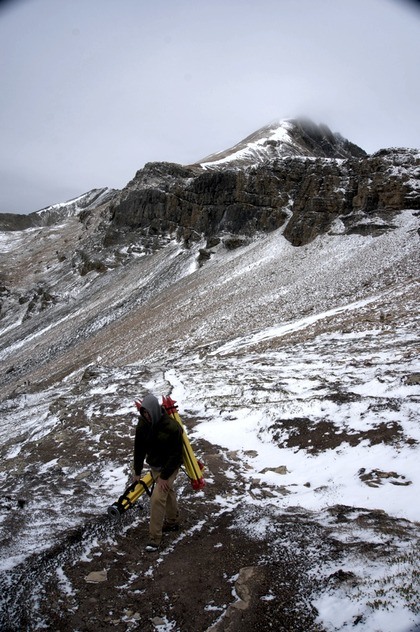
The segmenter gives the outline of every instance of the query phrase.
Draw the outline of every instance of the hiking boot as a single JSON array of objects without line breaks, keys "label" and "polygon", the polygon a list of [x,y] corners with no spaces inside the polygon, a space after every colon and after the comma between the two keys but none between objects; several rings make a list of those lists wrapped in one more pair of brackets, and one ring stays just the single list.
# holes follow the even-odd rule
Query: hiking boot
[{"label": "hiking boot", "polygon": [[159,549],[159,544],[151,541],[147,543],[145,549],[148,552],[157,552]]},{"label": "hiking boot", "polygon": [[179,531],[180,527],[179,523],[165,523],[162,528],[162,532],[164,533],[175,532]]}]

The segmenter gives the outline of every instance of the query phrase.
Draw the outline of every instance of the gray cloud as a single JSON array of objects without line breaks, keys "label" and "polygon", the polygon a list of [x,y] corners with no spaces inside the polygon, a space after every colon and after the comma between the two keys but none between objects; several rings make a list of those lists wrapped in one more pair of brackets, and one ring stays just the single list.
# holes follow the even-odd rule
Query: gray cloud
[{"label": "gray cloud", "polygon": [[0,97],[0,212],[29,212],[100,186],[122,188],[147,161],[168,160],[186,164],[232,145],[271,120],[303,115],[325,123],[371,153],[386,145],[420,147],[420,126],[418,122],[420,27],[420,14],[413,2],[393,0],[262,0],[257,3],[250,0],[181,0],[173,1],[108,0],[19,0],[6,3],[0,11],[0,74],[2,89]]}]

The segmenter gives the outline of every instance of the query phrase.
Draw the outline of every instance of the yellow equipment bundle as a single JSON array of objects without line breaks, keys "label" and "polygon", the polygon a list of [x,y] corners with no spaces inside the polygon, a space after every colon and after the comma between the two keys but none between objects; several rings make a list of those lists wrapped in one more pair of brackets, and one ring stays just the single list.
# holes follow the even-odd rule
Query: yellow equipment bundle
[{"label": "yellow equipment bundle", "polygon": [[130,484],[116,502],[109,506],[107,512],[110,516],[116,518],[123,514],[127,510],[132,507],[139,497],[145,493],[150,496],[152,492],[153,482],[153,478],[150,472],[149,472],[138,481]]}]

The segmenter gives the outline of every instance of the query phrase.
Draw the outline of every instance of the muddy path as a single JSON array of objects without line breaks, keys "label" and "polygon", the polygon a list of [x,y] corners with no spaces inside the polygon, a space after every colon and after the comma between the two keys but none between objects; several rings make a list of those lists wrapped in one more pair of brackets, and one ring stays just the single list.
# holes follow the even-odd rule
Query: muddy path
[{"label": "muddy path", "polygon": [[[237,481],[225,477],[228,459],[216,446],[200,445],[206,451],[206,471],[208,482],[204,491],[195,494],[182,474],[179,478],[178,487],[183,526],[178,533],[165,534],[160,552],[151,554],[144,550],[148,537],[148,503],[147,499],[117,521],[105,515],[68,533],[52,549],[28,562],[8,576],[8,585],[3,585],[5,605],[2,615],[2,630],[56,629],[62,632],[104,630],[179,630],[186,632],[229,630],[322,630],[315,624],[316,614],[308,599],[315,585],[307,573],[315,555],[311,545],[311,555],[304,554],[305,548],[317,538],[323,556],[332,554],[321,528],[304,516],[290,512],[274,522],[270,514],[270,504],[263,510],[250,507],[244,494],[232,505],[231,499],[244,484],[238,467]],[[243,519],[256,523],[263,518],[271,523],[270,538],[251,537],[237,525]],[[287,544],[293,538],[293,551]]]}]

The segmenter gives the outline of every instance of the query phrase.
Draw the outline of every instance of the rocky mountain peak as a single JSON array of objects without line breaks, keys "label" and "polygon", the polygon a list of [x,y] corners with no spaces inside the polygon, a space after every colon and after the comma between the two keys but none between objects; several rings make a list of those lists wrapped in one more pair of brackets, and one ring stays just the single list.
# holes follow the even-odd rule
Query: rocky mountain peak
[{"label": "rocky mountain peak", "polygon": [[232,168],[241,168],[261,163],[266,164],[285,157],[294,156],[321,158],[359,158],[367,156],[366,152],[337,133],[333,133],[328,126],[321,124],[317,125],[309,119],[299,118],[272,122],[253,133],[232,147],[223,151],[215,153],[197,162],[204,169],[225,167]]}]

